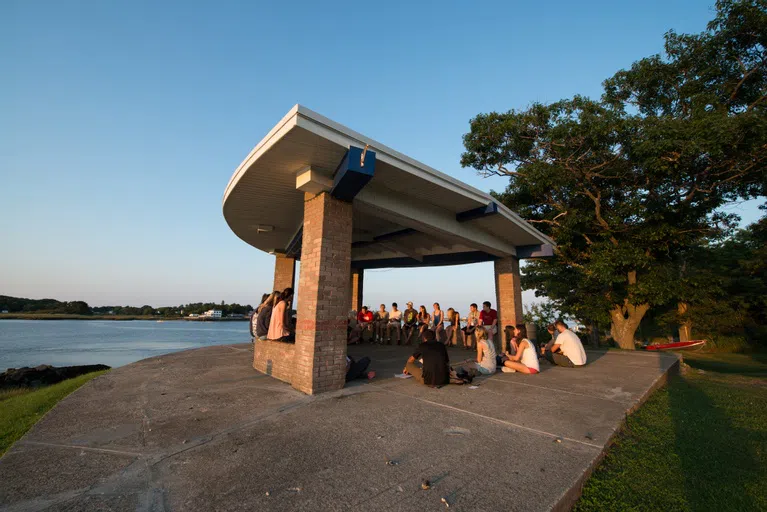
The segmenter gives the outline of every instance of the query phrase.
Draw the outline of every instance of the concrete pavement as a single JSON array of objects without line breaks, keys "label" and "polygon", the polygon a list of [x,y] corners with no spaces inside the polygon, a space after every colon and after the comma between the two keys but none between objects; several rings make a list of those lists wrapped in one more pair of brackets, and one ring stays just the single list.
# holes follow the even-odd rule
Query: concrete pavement
[{"label": "concrete pavement", "polygon": [[[251,344],[210,347],[152,358],[110,371],[63,400],[0,459],[0,510],[184,510],[444,510],[443,497],[453,510],[567,510],[580,494],[580,487],[625,417],[678,366],[676,355],[606,351],[588,353],[590,363],[584,368],[568,369],[543,365],[540,375],[499,374],[476,380],[477,390],[464,385],[432,389],[392,376],[400,372],[411,349],[404,347],[350,346],[351,356],[369,355],[379,376],[371,382],[358,381],[337,392],[310,397],[252,369]],[[451,348],[451,360],[464,359],[469,353]],[[424,478],[431,482],[430,490],[420,489]]]}]

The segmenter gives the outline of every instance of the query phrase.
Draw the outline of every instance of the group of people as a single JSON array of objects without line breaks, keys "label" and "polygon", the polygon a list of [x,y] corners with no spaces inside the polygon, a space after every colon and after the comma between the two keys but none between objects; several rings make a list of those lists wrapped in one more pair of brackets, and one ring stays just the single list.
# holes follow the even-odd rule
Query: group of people
[{"label": "group of people", "polygon": [[385,304],[380,305],[378,311],[372,313],[367,306],[362,306],[359,312],[352,310],[349,315],[348,324],[348,344],[367,342],[382,344],[411,345],[413,339],[421,339],[426,331],[432,331],[437,341],[449,345],[459,345],[468,350],[476,347],[478,342],[478,333],[482,331],[491,338],[498,332],[498,316],[496,310],[492,309],[490,301],[485,301],[480,311],[476,303],[472,303],[464,322],[459,313],[452,307],[443,312],[439,303],[433,303],[433,309],[430,314],[424,305],[419,306],[418,310],[414,309],[412,302],[408,302],[405,311],[399,310],[397,303],[392,303],[390,312],[386,310]]},{"label": "group of people", "polygon": [[484,328],[475,329],[477,350],[476,358],[464,361],[451,368],[445,343],[438,341],[434,329],[426,330],[421,335],[422,342],[415,353],[407,360],[403,373],[410,374],[420,383],[437,387],[451,383],[458,384],[469,382],[477,375],[491,375],[499,369],[505,373],[536,374],[540,372],[540,362],[544,360],[556,365],[566,367],[576,367],[585,365],[587,360],[586,353],[578,336],[570,330],[564,321],[560,320],[547,327],[553,339],[538,351],[534,342],[528,339],[526,326],[522,324],[514,325],[510,330],[513,334],[504,353],[497,356],[495,345]]},{"label": "group of people", "polygon": [[251,334],[254,340],[273,340],[289,342],[295,341],[295,330],[292,315],[293,288],[288,287],[281,292],[276,290],[270,294],[264,294],[259,305],[251,318]]}]

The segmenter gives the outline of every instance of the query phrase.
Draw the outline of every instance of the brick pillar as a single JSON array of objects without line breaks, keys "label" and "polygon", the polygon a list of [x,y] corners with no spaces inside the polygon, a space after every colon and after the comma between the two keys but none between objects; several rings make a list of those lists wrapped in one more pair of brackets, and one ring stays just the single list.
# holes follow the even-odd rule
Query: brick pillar
[{"label": "brick pillar", "polygon": [[499,320],[498,325],[499,329],[501,350],[506,350],[506,340],[504,334],[504,330],[507,325],[513,325],[523,322],[522,293],[520,278],[519,260],[515,257],[508,257],[501,259],[495,260],[494,264],[497,308]]},{"label": "brick pillar", "polygon": [[335,199],[327,191],[317,195],[305,194],[302,251],[298,295],[300,299],[296,329],[295,366],[292,383],[293,387],[307,394],[314,394],[343,388],[345,382],[346,330],[349,301],[352,230],[352,204]]},{"label": "brick pillar", "polygon": [[274,284],[273,290],[282,292],[287,287],[294,288],[295,280],[295,259],[281,254],[276,254],[275,257]]},{"label": "brick pillar", "polygon": [[351,307],[349,308],[358,312],[360,311],[363,303],[363,293],[364,269],[356,269],[352,268],[350,281],[351,287]]}]

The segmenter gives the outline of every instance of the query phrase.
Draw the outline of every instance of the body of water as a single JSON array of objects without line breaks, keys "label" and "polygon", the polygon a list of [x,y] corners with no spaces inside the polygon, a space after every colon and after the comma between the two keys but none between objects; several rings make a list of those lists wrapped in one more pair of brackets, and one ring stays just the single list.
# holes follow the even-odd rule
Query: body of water
[{"label": "body of water", "polygon": [[102,364],[117,367],[146,358],[172,352],[214,345],[250,342],[249,322],[127,321],[61,320],[57,321],[31,320],[0,320],[0,372],[11,367],[15,368],[45,364],[56,366]]}]

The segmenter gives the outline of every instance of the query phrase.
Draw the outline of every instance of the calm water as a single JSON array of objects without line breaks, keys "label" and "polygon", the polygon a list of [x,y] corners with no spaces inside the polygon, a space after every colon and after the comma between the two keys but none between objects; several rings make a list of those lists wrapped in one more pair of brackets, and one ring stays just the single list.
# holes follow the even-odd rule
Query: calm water
[{"label": "calm water", "polygon": [[10,367],[35,366],[41,364],[50,364],[56,366],[92,364],[103,364],[116,367],[146,358],[177,351],[213,345],[250,342],[248,322],[204,322],[168,321],[161,323],[150,321],[76,321],[0,320],[0,372]]}]

